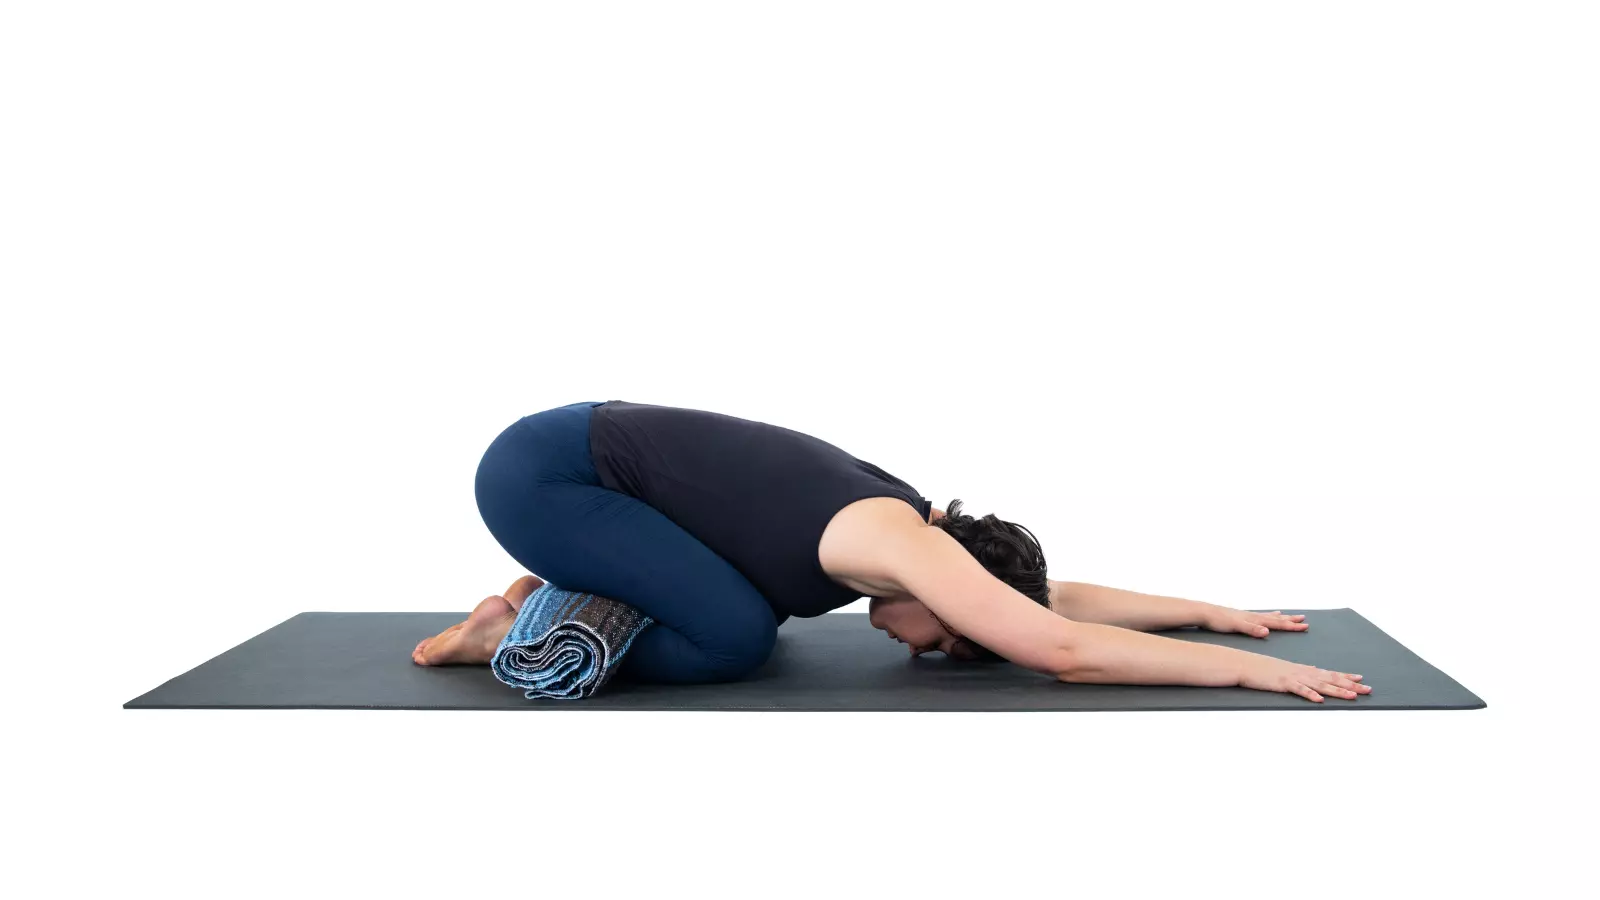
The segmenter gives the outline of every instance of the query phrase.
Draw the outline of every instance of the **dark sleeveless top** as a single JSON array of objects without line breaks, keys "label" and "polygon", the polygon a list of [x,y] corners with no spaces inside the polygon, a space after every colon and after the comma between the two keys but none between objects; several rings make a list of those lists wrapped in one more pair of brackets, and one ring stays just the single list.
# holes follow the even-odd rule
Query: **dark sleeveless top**
[{"label": "dark sleeveless top", "polygon": [[862,594],[831,579],[821,567],[818,543],[833,514],[858,499],[882,496],[903,498],[926,522],[932,504],[905,482],[823,440],[782,427],[707,411],[612,400],[593,408],[589,445],[602,485],[647,502],[734,566],[762,593],[779,618],[816,616],[858,600]]}]

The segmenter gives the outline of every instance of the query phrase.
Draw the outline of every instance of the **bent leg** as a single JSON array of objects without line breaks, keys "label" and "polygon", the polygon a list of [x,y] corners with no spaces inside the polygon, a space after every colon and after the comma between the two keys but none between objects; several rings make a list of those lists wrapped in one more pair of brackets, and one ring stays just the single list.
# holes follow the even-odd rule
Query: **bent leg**
[{"label": "bent leg", "polygon": [[630,604],[656,621],[635,639],[616,674],[619,679],[659,683],[704,683],[730,681],[745,677],[765,663],[776,643],[777,618],[763,596],[737,569],[660,512],[636,498],[595,485],[557,481],[530,484],[526,479],[498,479],[480,474],[477,489],[480,511],[493,536],[519,564],[563,589],[589,592]]}]

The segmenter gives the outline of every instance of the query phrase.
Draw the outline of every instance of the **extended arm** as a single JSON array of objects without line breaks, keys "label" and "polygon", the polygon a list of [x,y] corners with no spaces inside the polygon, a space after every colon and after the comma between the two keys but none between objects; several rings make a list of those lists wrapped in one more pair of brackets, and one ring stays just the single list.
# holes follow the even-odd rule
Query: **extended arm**
[{"label": "extended arm", "polygon": [[1224,686],[1240,684],[1251,659],[1265,659],[1259,655],[1216,645],[1182,641],[1103,624],[1073,621],[1050,612],[987,572],[958,542],[938,528],[886,527],[873,542],[882,571],[881,579],[893,589],[910,593],[956,630],[1018,665],[1070,682],[1173,684]]},{"label": "extended arm", "polygon": [[1105,624],[1075,621],[1052,612],[989,573],[964,547],[942,529],[927,527],[906,504],[890,502],[863,508],[867,514],[830,525],[823,541],[833,561],[884,592],[911,594],[958,635],[968,637],[1014,663],[1065,682],[1242,686],[1258,690],[1293,691],[1312,700],[1320,700],[1319,690],[1350,698],[1370,688],[1355,683],[1360,676],[1323,670],[1220,645],[1181,640]]},{"label": "extended arm", "polygon": [[1100,624],[1132,630],[1149,631],[1195,626],[1218,632],[1236,632],[1264,639],[1272,631],[1304,631],[1308,629],[1304,614],[1285,615],[1280,612],[1255,612],[1174,597],[1147,594],[1084,583],[1049,581],[1051,609],[1062,617],[1078,622]]},{"label": "extended arm", "polygon": [[1206,625],[1211,605],[1181,598],[1141,593],[1093,584],[1053,581],[1049,581],[1051,609],[1058,614],[1074,621],[1107,625],[1142,631]]}]

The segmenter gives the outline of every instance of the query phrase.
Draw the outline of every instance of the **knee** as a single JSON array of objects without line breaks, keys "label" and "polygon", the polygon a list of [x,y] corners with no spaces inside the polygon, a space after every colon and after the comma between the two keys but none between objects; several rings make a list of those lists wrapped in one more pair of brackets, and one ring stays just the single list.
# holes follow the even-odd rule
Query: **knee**
[{"label": "knee", "polygon": [[778,626],[776,618],[763,599],[761,609],[751,614],[738,631],[738,637],[714,655],[716,673],[720,680],[738,680],[752,675],[763,666],[770,657],[776,645]]}]

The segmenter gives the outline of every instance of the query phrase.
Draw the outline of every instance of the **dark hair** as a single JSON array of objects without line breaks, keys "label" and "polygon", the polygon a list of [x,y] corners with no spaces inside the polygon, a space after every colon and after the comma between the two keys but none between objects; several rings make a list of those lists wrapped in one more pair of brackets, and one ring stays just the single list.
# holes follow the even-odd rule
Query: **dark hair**
[{"label": "dark hair", "polygon": [[[1042,606],[1049,608],[1050,602],[1046,563],[1040,544],[1029,530],[1018,524],[1001,520],[992,514],[977,518],[961,514],[961,500],[951,500],[944,517],[931,524],[943,530],[957,541],[992,575]],[[960,639],[970,646],[980,660],[996,660],[1004,657],[964,636]]]}]

